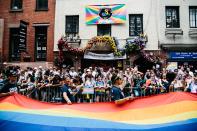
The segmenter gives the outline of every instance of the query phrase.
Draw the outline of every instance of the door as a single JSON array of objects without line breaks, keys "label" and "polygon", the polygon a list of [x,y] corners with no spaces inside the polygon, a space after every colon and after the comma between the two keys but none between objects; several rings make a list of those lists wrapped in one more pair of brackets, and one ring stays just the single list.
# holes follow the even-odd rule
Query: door
[{"label": "door", "polygon": [[19,33],[18,35],[19,31],[19,28],[10,28],[10,34],[9,43],[10,43],[9,50],[9,61],[19,61],[20,60],[19,45]]},{"label": "door", "polygon": [[47,57],[47,27],[45,26],[43,27],[35,27],[35,48],[36,46],[35,50],[36,54],[35,52],[35,58],[36,56],[35,60],[38,61],[46,61]]}]

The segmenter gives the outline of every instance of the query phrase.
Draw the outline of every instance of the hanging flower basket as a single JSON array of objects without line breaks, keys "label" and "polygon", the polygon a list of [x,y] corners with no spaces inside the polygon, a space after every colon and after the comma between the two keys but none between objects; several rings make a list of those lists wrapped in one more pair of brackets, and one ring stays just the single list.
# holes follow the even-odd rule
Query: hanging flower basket
[{"label": "hanging flower basket", "polygon": [[63,50],[63,46],[65,42],[62,37],[58,42],[57,46],[58,44],[58,49],[61,50]]},{"label": "hanging flower basket", "polygon": [[94,45],[98,43],[105,43],[111,46],[112,52],[113,52],[115,56],[123,56],[125,53],[125,51],[121,51],[117,49],[116,43],[113,37],[109,36],[96,36],[89,40],[85,48],[74,48],[68,44],[67,40],[63,37],[61,37],[57,44],[58,46],[60,57],[60,59],[63,59],[63,50],[65,49],[69,52],[77,54],[82,54],[86,51],[84,50],[91,49],[93,46]]},{"label": "hanging flower basket", "polygon": [[116,44],[114,40],[111,36],[95,36],[97,37],[93,37],[90,41],[89,39],[87,46],[86,45],[86,49],[91,49],[92,48],[94,44],[101,43],[105,43],[110,45],[113,52],[116,52],[117,50]]},{"label": "hanging flower basket", "polygon": [[126,45],[125,47],[126,51],[127,54],[136,53],[144,49],[146,45],[145,37],[147,37],[145,35],[141,35],[133,39],[129,40],[127,40]]},{"label": "hanging flower basket", "polygon": [[61,37],[57,44],[58,45],[58,49],[61,51],[63,51],[63,49],[65,49],[69,52],[76,53],[80,54],[78,53],[82,54],[84,51],[84,49],[78,48],[74,48],[68,44],[67,40],[63,37]]},{"label": "hanging flower basket", "polygon": [[139,54],[145,59],[150,62],[155,63],[159,61],[160,61],[160,57],[155,55],[151,55],[151,54],[145,52],[144,49],[146,45],[147,40],[147,36],[144,34],[140,34],[139,36],[133,39],[127,40],[125,48],[126,52],[128,55],[133,53],[137,53]]},{"label": "hanging flower basket", "polygon": [[125,51],[121,51],[117,49],[116,43],[113,37],[109,36],[95,36],[97,37],[93,37],[90,41],[89,39],[87,46],[86,45],[86,49],[91,49],[94,44],[101,43],[105,43],[111,46],[112,52],[113,52],[115,56],[123,56],[125,53]]}]

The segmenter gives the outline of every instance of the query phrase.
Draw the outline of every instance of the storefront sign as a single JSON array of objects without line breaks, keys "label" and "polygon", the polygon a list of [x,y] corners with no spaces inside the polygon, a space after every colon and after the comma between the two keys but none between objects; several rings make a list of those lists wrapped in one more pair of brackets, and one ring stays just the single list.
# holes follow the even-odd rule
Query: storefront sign
[{"label": "storefront sign", "polygon": [[169,54],[169,58],[172,59],[197,59],[197,52],[170,52]]},{"label": "storefront sign", "polygon": [[115,4],[113,5],[90,5],[86,6],[86,24],[116,24],[125,23],[126,19],[126,13],[125,4]]},{"label": "storefront sign", "polygon": [[84,55],[84,59],[88,59],[99,60],[113,60],[126,59],[126,54],[123,56],[117,56],[119,57],[114,56],[114,54],[113,53],[105,54],[99,54],[91,52],[86,52]]},{"label": "storefront sign", "polygon": [[26,43],[27,29],[27,25],[29,24],[21,20],[20,22],[19,33],[19,50],[20,52],[25,51],[26,51]]}]

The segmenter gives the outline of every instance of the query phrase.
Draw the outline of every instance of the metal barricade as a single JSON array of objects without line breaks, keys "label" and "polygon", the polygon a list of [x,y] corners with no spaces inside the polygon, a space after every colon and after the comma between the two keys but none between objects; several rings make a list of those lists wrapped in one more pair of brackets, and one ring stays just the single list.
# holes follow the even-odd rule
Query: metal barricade
[{"label": "metal barricade", "polygon": [[27,90],[27,88],[20,88],[19,94],[26,96],[30,98],[45,102],[61,102],[62,100],[62,96],[61,85],[49,85],[51,86],[46,86],[42,87],[42,88],[38,86],[39,87],[36,87],[31,90]]},{"label": "metal barricade", "polygon": [[49,85],[51,86],[46,86],[42,88],[39,90],[38,89],[39,96],[40,94],[39,98],[41,101],[50,102],[61,102],[62,100],[62,96],[61,85]]},{"label": "metal barricade", "polygon": [[[30,98],[45,102],[62,102],[63,96],[63,94],[61,88],[63,86],[59,85],[49,85],[51,86],[46,86],[40,87],[38,86],[32,89],[33,90],[28,90],[21,88],[20,94],[21,94]],[[99,98],[99,100],[97,101],[96,98],[97,97],[95,89],[94,90],[92,94],[87,94],[82,92],[75,95],[75,102],[78,103],[94,102],[106,102],[111,101],[111,99],[110,88],[108,89],[102,90],[102,93],[98,94]]]}]

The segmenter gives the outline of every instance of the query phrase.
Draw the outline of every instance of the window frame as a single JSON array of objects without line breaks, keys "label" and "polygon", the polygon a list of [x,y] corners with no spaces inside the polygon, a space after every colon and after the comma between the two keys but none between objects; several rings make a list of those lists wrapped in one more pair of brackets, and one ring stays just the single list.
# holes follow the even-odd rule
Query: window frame
[{"label": "window frame", "polygon": [[[165,13],[166,19],[165,17],[166,23],[166,28],[180,28],[180,10],[179,12],[180,8],[179,6],[165,6]],[[170,27],[167,27],[168,23],[167,25],[167,13],[168,9],[175,10],[176,10],[176,15],[178,22],[177,20],[176,26],[173,26],[174,24],[172,20],[172,19],[173,15],[171,10],[170,14],[171,12],[170,18],[171,16],[171,21],[172,21]]]},{"label": "window frame", "polygon": [[[139,34],[144,32],[143,29],[144,31],[143,26],[143,14],[129,14],[129,36],[137,36],[141,35]],[[133,28],[135,28],[134,31],[135,32],[134,35],[131,35],[131,28],[132,30],[131,25],[131,18],[134,17],[135,17],[134,24],[135,27]],[[137,17],[139,17],[141,22],[141,28],[142,32],[140,32],[137,30]]]},{"label": "window frame", "polygon": [[[97,27],[97,36],[104,36],[103,34],[101,35],[99,33],[99,26],[106,26],[108,29],[109,27],[109,32],[110,30],[109,35],[110,37],[112,33],[111,32],[112,28],[111,30],[112,25],[110,24],[98,24]],[[102,27],[102,28],[103,28],[104,27]]]},{"label": "window frame", "polygon": [[[197,6],[189,6],[189,27],[191,28],[197,28]],[[191,21],[190,12],[191,14],[190,9],[195,9],[196,10],[195,13],[195,26],[193,27],[191,25]]]},{"label": "window frame", "polygon": [[16,0],[11,0],[10,3],[10,11],[13,12],[19,12],[23,10],[23,0],[19,0],[21,1],[21,6],[20,4],[21,8],[15,9],[14,8],[14,2],[15,4]]},{"label": "window frame", "polygon": [[41,7],[43,8],[39,7],[39,1],[42,1],[40,0],[36,0],[36,7],[35,11],[48,11],[49,9],[49,3],[48,5],[49,1],[47,0],[47,7]]},{"label": "window frame", "polygon": [[[65,34],[68,35],[72,35],[74,38],[74,34],[75,35],[79,34],[79,15],[66,15],[65,18]],[[69,21],[73,21],[72,22],[70,25],[72,26],[70,28],[72,29],[68,29],[68,25]],[[75,27],[76,28],[72,28],[74,25]],[[72,19],[73,20],[70,19],[71,17]],[[76,20],[78,21],[75,21]],[[74,24],[75,23],[77,24]],[[75,29],[75,32],[74,30]],[[72,31],[69,31],[70,30]]]}]

